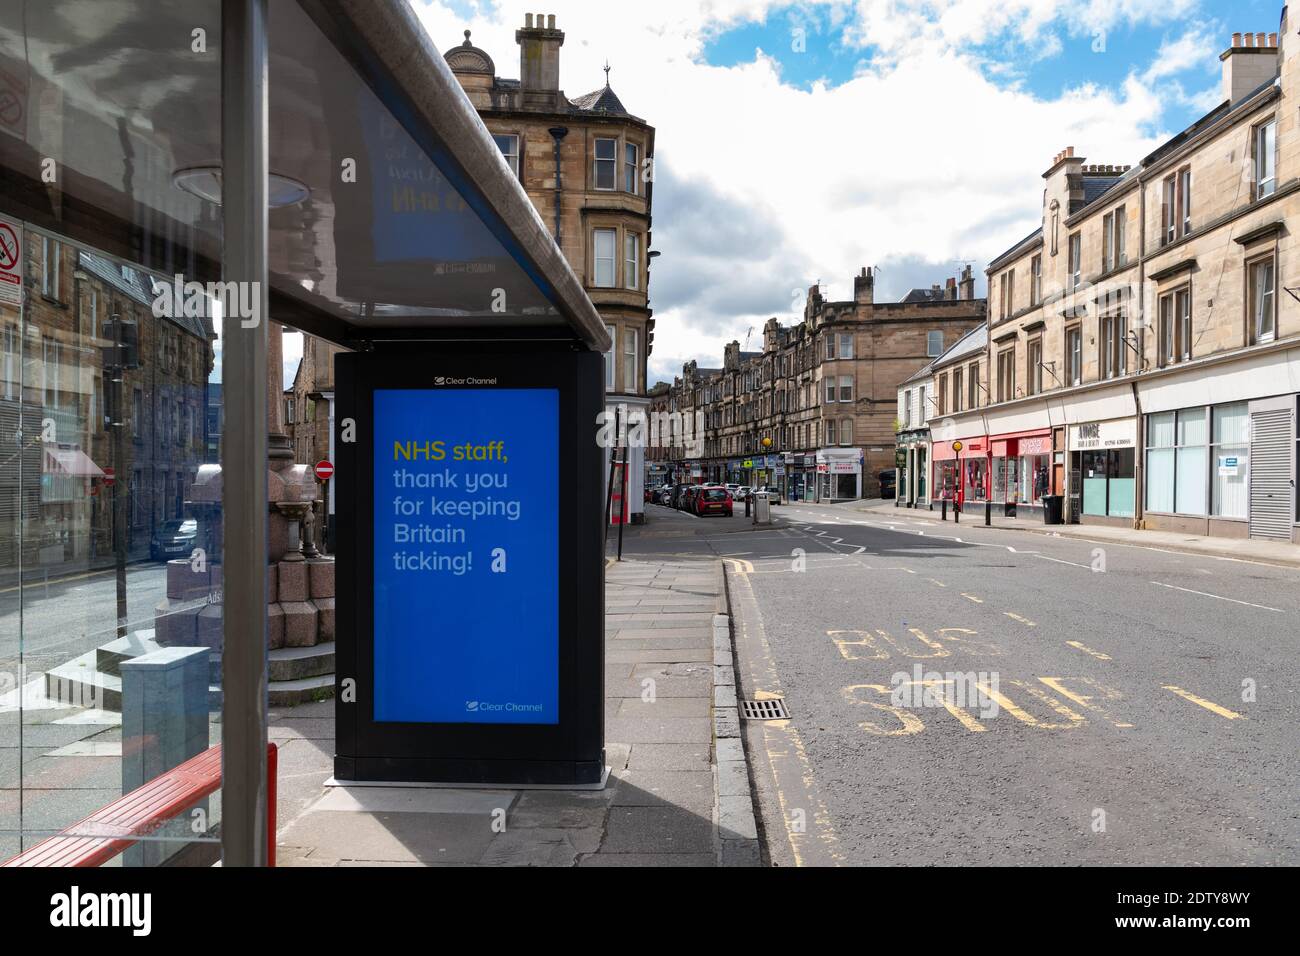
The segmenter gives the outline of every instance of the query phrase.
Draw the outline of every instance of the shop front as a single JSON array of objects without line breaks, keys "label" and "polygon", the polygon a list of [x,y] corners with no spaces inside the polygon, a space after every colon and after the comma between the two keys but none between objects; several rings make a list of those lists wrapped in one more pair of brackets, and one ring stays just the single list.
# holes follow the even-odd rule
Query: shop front
[{"label": "shop front", "polygon": [[993,436],[990,440],[991,501],[1002,506],[1004,515],[1011,517],[1023,516],[1026,511],[1041,509],[1043,496],[1051,493],[1051,463],[1053,448],[1052,430],[1048,428],[1031,431]]},{"label": "shop front", "polygon": [[785,453],[785,486],[782,490],[787,501],[814,501],[816,494],[817,461],[815,455],[796,453]]},{"label": "shop front", "polygon": [[862,497],[862,448],[825,448],[818,451],[816,458],[816,466],[819,488],[819,501],[851,500]]},{"label": "shop front", "polygon": [[970,507],[972,503],[985,501],[990,494],[988,454],[990,447],[988,436],[975,436],[952,441],[936,441],[931,446],[933,501],[953,501],[957,495],[959,480],[965,506]]},{"label": "shop front", "polygon": [[1074,424],[1069,427],[1069,451],[1070,461],[1068,494],[1072,522],[1099,524],[1128,525],[1135,513],[1137,425],[1134,418]]},{"label": "shop front", "polygon": [[896,449],[897,487],[896,504],[901,507],[914,507],[928,505],[929,437],[928,429],[900,432],[897,438]]}]

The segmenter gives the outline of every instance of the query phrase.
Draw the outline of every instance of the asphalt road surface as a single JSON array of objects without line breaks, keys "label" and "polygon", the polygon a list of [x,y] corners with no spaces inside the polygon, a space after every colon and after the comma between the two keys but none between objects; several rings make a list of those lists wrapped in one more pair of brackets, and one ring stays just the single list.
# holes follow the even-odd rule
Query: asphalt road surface
[{"label": "asphalt road surface", "polygon": [[1127,865],[1294,864],[1300,862],[1300,811],[1296,797],[1300,604],[1300,571],[1279,566],[940,521],[931,512],[865,513],[847,506],[800,504],[776,508],[781,526],[752,533],[742,518],[704,520],[703,541],[727,561],[742,697],[783,699],[791,718],[745,723],[767,852],[776,865],[1123,864]]}]

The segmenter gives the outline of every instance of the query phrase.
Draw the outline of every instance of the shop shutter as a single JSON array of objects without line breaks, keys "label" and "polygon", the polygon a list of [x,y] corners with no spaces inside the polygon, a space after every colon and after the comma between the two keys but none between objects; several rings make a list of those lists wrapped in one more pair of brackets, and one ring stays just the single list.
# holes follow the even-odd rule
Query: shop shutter
[{"label": "shop shutter", "polygon": [[1292,455],[1292,411],[1285,409],[1253,412],[1251,416],[1250,472],[1249,481],[1249,532],[1252,537],[1274,538],[1291,541],[1293,520]]}]

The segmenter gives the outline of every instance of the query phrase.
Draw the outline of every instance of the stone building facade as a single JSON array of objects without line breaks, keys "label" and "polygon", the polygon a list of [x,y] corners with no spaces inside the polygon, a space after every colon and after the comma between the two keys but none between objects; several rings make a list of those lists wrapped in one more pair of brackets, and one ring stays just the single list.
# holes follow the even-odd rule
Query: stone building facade
[{"label": "stone building facade", "polygon": [[918,367],[985,322],[986,300],[974,297],[974,279],[968,267],[960,278],[950,278],[945,285],[912,290],[898,302],[876,302],[872,269],[864,268],[854,279],[853,300],[828,301],[817,284],[808,290],[802,322],[787,326],[772,317],[765,325],[760,349],[746,352],[737,341],[725,347],[722,368],[702,370],[690,362],[673,384],[669,405],[702,412],[702,453],[697,459],[677,458],[676,474],[692,479],[774,486],[785,496],[806,500],[830,500],[878,496],[880,472],[894,467],[897,389]]},{"label": "stone building facade", "polygon": [[[0,431],[9,436],[22,435],[21,450],[0,460],[0,569],[17,568],[21,546],[23,567],[102,564],[114,559],[113,481],[125,499],[123,532],[128,555],[134,558],[149,554],[151,536],[163,522],[184,518],[187,496],[207,449],[206,382],[214,364],[213,333],[207,318],[154,316],[155,285],[165,278],[121,264],[53,235],[26,228],[22,233],[23,311],[0,303]],[[117,375],[110,365],[114,317],[121,320],[135,344],[130,366]],[[119,450],[113,440],[114,422],[120,422],[123,434]],[[116,380],[120,379],[120,406],[115,404]]]},{"label": "stone building facade", "polygon": [[1300,390],[1300,305],[1287,283],[1300,266],[1293,230],[1300,201],[1300,37],[1286,27],[1286,10],[1279,33],[1234,34],[1222,57],[1222,100],[1213,110],[1131,167],[1091,164],[1068,147],[1044,171],[1040,228],[991,262],[988,364],[992,406],[975,416],[961,414],[935,433],[936,461],[955,438],[982,447],[981,493],[1010,508],[1036,505],[1039,483],[1027,489],[1024,477],[1049,463],[1047,490],[1064,496],[1067,519],[1209,534],[1300,540],[1296,493],[1297,394]]}]

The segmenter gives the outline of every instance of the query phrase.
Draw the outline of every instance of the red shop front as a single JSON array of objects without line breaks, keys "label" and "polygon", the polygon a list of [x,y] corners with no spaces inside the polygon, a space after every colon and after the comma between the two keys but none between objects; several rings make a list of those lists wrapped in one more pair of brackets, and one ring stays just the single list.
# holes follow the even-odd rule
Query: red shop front
[{"label": "red shop front", "polygon": [[931,451],[933,488],[937,491],[935,500],[943,499],[954,500],[959,473],[962,481],[964,500],[968,508],[971,502],[987,500],[989,492],[989,464],[988,459],[989,441],[986,435],[956,440],[962,445],[960,451],[954,451],[952,442],[933,442]]},{"label": "red shop front", "polygon": [[1041,508],[1043,496],[1052,493],[1052,465],[1053,441],[1051,428],[991,436],[989,453],[990,497],[992,501],[1002,503],[1006,516],[1016,516],[1018,508]]}]

